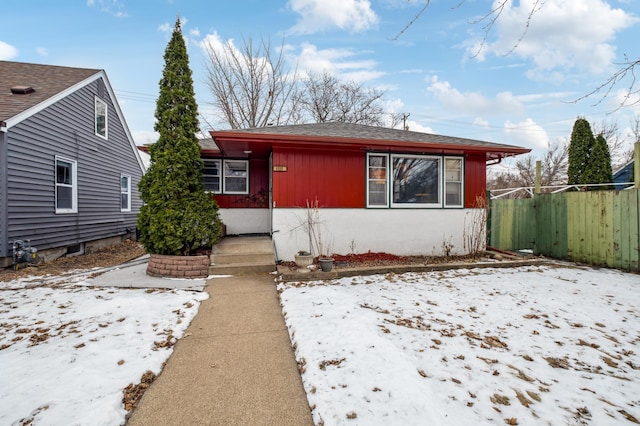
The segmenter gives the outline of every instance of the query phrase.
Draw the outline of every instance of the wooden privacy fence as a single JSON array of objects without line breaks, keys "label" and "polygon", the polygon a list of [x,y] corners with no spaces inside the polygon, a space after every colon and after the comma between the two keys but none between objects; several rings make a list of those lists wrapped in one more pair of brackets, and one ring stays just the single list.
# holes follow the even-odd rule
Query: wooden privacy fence
[{"label": "wooden privacy fence", "polygon": [[571,192],[551,194],[540,194],[531,199],[508,199],[491,201],[489,228],[489,245],[504,250],[532,249],[534,253],[552,257],[640,272],[640,190],[634,189],[621,191],[603,191]]}]

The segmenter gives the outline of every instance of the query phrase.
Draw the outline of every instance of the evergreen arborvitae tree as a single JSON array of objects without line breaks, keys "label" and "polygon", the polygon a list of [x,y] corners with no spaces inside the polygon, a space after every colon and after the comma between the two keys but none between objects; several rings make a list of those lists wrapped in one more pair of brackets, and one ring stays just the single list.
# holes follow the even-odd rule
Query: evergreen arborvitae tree
[{"label": "evergreen arborvitae tree", "polygon": [[198,116],[188,55],[178,18],[171,38],[164,53],[165,64],[162,77],[159,84],[160,90],[155,113],[156,123],[154,128],[160,135],[158,141],[149,147],[151,165],[139,184],[140,194],[144,204],[139,212],[138,223],[141,242],[149,253],[175,255],[190,255],[200,248],[210,248],[219,237],[221,229],[217,203],[205,191],[203,177],[203,163],[200,157],[200,149],[196,133],[198,129]]},{"label": "evergreen arborvitae tree", "polygon": [[[588,171],[588,175],[593,177],[592,182],[588,183],[613,183],[613,177],[609,147],[603,135],[599,134],[596,138],[589,160],[587,167]],[[611,187],[604,186],[606,187],[598,187],[598,189],[611,189]]]},{"label": "evergreen arborvitae tree", "polygon": [[578,118],[574,124],[570,141],[568,157],[568,167],[567,172],[569,185],[576,184],[582,184],[591,183],[592,176],[588,176],[591,172],[587,167],[593,146],[595,145],[595,139],[588,121],[583,118]]}]

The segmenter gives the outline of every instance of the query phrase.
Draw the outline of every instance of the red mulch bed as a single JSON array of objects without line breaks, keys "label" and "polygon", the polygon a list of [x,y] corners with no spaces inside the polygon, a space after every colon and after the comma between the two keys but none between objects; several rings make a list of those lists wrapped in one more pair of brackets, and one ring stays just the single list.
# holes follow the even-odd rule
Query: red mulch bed
[{"label": "red mulch bed", "polygon": [[[334,264],[334,268],[338,269],[343,268],[368,267],[415,264],[416,265],[421,265],[441,263],[452,262],[478,258],[477,256],[451,256],[447,257],[443,256],[400,256],[383,252],[369,252],[363,253],[353,253],[345,255],[333,254]],[[293,270],[297,269],[295,262],[285,262],[282,264]]]}]

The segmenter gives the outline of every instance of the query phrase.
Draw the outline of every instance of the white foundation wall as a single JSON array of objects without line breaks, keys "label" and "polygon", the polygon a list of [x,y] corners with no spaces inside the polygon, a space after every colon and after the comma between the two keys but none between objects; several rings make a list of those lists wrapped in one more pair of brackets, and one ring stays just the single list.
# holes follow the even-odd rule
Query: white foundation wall
[{"label": "white foundation wall", "polygon": [[[471,235],[475,235],[475,240],[480,242],[481,250],[485,249],[486,222],[485,211],[481,209],[402,209],[332,209],[324,208],[319,210],[319,220],[323,245],[331,245],[331,253],[342,254],[371,252],[384,252],[399,255],[427,255],[442,256],[447,249],[451,255],[469,254],[469,242]],[[279,259],[286,261],[293,260],[295,253],[301,250],[309,250],[308,234],[304,225],[307,214],[307,209],[283,209],[275,208],[273,212],[273,236]],[[312,252],[317,255],[315,245]]]},{"label": "white foundation wall", "polygon": [[243,208],[221,209],[218,210],[222,221],[226,226],[226,231],[228,235],[263,233],[269,233],[271,229],[270,224],[270,218],[269,209]]}]

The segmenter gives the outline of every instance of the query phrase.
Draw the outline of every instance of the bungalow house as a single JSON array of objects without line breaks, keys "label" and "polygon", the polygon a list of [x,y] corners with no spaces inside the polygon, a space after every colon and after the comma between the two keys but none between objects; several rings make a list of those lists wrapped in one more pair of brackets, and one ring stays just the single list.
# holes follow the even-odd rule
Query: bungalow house
[{"label": "bungalow house", "polygon": [[141,204],[136,187],[144,171],[142,162],[106,74],[104,70],[75,68],[15,62],[0,61],[0,267],[11,266],[13,259],[13,241],[28,240],[46,259],[83,251],[97,245],[119,242],[125,237],[135,235],[137,215]]},{"label": "bungalow house", "polygon": [[486,162],[500,162],[502,158],[528,152],[525,148],[467,139],[355,124],[332,122],[327,123],[279,126],[241,130],[212,131],[212,147],[203,146],[201,152],[205,167],[205,185],[215,196],[228,234],[271,234],[279,260],[292,260],[296,252],[309,249],[309,237],[304,228],[308,205],[318,204],[317,214],[324,246],[334,253],[381,251],[402,255],[462,254],[468,251],[465,242],[479,214],[482,218],[485,212],[477,207],[477,200],[486,197]]}]

